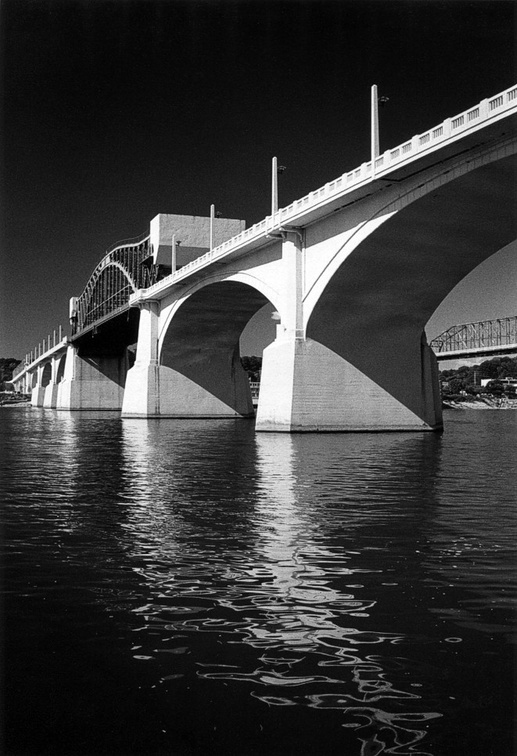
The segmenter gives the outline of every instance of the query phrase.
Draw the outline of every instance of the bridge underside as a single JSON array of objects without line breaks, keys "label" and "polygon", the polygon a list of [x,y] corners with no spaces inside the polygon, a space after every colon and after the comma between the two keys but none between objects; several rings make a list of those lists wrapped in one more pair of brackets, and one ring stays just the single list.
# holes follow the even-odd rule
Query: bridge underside
[{"label": "bridge underside", "polygon": [[[246,285],[234,282],[227,282],[207,287],[188,299],[170,325],[161,350],[162,381],[166,382],[168,389],[162,393],[161,408],[163,413],[175,415],[189,413],[202,402],[210,416],[229,415],[253,416],[254,412],[248,378],[240,363],[239,339],[248,321],[268,301],[259,292]],[[194,392],[189,391],[178,393],[179,384],[196,388]],[[190,408],[185,402],[185,397],[191,397]]]},{"label": "bridge underside", "polygon": [[[341,359],[341,373],[353,377],[356,385],[360,375],[363,386],[372,383],[383,391],[387,401],[394,401],[420,419],[422,427],[435,428],[441,425],[436,393],[435,360],[426,344],[423,330],[427,321],[451,289],[480,263],[516,238],[517,215],[514,208],[516,156],[480,168],[443,186],[399,211],[365,239],[344,261],[325,289],[312,314],[307,327],[307,338]],[[360,411],[365,427],[377,428],[379,392],[373,392],[372,402],[368,398],[368,391],[363,391],[364,404]],[[338,402],[334,409],[334,421],[346,429],[351,404]],[[339,419],[339,405],[343,408]]]},{"label": "bridge underside", "polygon": [[139,310],[129,309],[80,333],[73,339],[68,351],[63,379],[58,385],[57,398],[57,407],[61,409],[78,410],[121,410],[128,371],[134,362],[134,353],[127,348],[136,343],[138,335]]},{"label": "bridge underside", "polygon": [[248,321],[268,301],[263,295],[249,286],[235,282],[222,282],[205,287],[187,299],[179,308],[167,330],[160,351],[159,364],[153,365],[141,359],[141,345],[145,340],[145,321],[142,322],[136,363],[129,373],[123,412],[128,417],[158,415],[165,417],[254,417],[254,411],[248,377],[240,362],[239,339]]}]

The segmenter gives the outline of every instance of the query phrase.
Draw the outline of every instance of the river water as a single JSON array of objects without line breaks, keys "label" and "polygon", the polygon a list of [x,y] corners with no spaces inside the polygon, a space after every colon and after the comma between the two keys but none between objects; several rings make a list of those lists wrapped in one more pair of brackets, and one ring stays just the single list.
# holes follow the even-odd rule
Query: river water
[{"label": "river water", "polygon": [[445,434],[255,434],[252,421],[122,420],[119,415],[5,407],[0,411],[3,515],[3,565],[5,754],[172,754],[397,756],[512,756],[514,736],[515,608],[517,549],[515,464],[517,413],[513,411],[447,412]]}]

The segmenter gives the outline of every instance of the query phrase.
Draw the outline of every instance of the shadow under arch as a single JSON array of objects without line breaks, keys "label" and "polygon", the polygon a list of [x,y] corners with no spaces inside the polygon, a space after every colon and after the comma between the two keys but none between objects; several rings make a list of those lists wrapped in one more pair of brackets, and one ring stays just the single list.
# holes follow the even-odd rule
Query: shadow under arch
[{"label": "shadow under arch", "polygon": [[307,337],[322,344],[345,359],[416,414],[419,410],[420,394],[415,389],[415,380],[422,380],[422,338],[425,344],[424,328],[432,314],[455,285],[482,262],[514,240],[517,235],[517,213],[512,202],[515,192],[516,156],[510,156],[479,167],[438,187],[401,209],[369,235],[343,262],[325,288],[314,308],[307,324]]},{"label": "shadow under arch", "polygon": [[66,352],[60,357],[57,369],[56,378],[56,384],[64,380],[64,376],[66,363]]},{"label": "shadow under arch", "polygon": [[41,383],[42,387],[48,386],[51,381],[52,377],[52,366],[50,362],[47,362],[44,367],[42,373]]},{"label": "shadow under arch", "polygon": [[[249,392],[247,376],[240,363],[239,341],[241,334],[251,317],[269,301],[264,294],[247,284],[235,281],[222,281],[209,284],[196,291],[183,302],[174,314],[163,337],[159,360],[161,366],[171,369],[184,376],[221,401],[239,412],[241,390]],[[243,414],[252,414],[249,410]]]}]

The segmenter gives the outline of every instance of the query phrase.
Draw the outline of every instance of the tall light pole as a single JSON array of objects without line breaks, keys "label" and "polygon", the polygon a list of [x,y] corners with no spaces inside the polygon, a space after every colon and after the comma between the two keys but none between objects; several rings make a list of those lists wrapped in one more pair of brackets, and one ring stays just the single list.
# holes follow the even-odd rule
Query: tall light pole
[{"label": "tall light pole", "polygon": [[378,108],[378,96],[377,85],[372,85],[371,90],[371,154],[372,176],[375,174],[375,161],[379,154],[379,131]]},{"label": "tall light pole", "polygon": [[271,195],[272,193],[271,202],[271,214],[274,220],[274,216],[278,210],[278,171],[277,158],[273,156],[272,161],[272,188]]},{"label": "tall light pole", "polygon": [[209,247],[210,251],[212,251],[214,246],[214,227],[215,209],[215,205],[211,203],[210,210],[210,216]]}]

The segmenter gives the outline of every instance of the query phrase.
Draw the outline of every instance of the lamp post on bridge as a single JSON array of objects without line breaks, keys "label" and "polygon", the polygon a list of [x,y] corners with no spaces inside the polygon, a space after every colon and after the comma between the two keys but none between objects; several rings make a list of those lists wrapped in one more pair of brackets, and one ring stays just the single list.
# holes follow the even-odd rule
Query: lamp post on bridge
[{"label": "lamp post on bridge", "polygon": [[390,99],[382,95],[379,99],[377,85],[372,85],[371,90],[371,165],[372,179],[375,175],[375,162],[380,153],[379,130],[379,123],[378,108],[379,104],[383,105]]},{"label": "lamp post on bridge", "polygon": [[209,251],[212,252],[214,245],[214,227],[215,209],[215,205],[211,203],[210,208],[210,217],[209,240]]},{"label": "lamp post on bridge", "polygon": [[282,165],[278,166],[278,162],[276,157],[272,157],[272,162],[271,191],[271,212],[273,223],[275,215],[278,211],[278,175],[283,173],[286,169],[286,167]]}]

